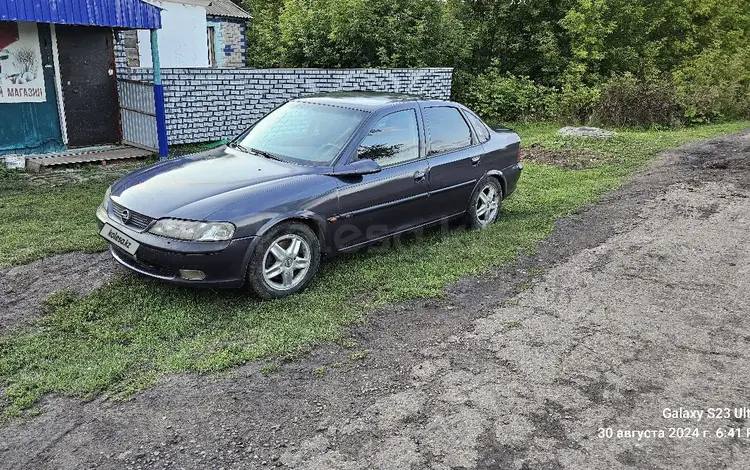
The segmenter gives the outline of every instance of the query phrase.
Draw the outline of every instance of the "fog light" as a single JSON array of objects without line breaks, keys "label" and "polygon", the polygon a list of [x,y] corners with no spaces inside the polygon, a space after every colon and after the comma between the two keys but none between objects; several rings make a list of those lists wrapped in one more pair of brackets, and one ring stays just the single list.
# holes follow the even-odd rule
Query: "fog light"
[{"label": "fog light", "polygon": [[205,280],[206,276],[204,272],[197,270],[179,270],[180,277],[186,280],[193,281],[200,281]]}]

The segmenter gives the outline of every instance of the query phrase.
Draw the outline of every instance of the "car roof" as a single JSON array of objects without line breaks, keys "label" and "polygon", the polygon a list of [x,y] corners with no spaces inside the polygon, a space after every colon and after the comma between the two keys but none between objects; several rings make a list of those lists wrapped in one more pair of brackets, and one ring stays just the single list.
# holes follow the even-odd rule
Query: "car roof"
[{"label": "car roof", "polygon": [[373,112],[385,107],[401,103],[419,101],[424,99],[424,97],[406,94],[379,92],[372,92],[356,91],[354,92],[335,92],[312,95],[297,99],[296,101],[308,102],[350,108],[364,111]]}]

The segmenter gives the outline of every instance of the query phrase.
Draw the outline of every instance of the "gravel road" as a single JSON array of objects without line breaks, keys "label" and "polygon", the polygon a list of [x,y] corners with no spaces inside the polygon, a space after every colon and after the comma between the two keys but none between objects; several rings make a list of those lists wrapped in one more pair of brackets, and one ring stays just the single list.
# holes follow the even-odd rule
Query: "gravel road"
[{"label": "gravel road", "polygon": [[[750,458],[750,139],[748,132],[676,149],[600,202],[559,223],[556,231],[532,255],[487,276],[467,279],[452,287],[446,299],[397,305],[371,316],[351,333],[360,344],[355,351],[339,346],[322,347],[301,360],[284,364],[276,374],[260,375],[257,364],[241,367],[230,376],[212,379],[182,374],[127,401],[47,398],[41,416],[0,426],[0,468],[126,468],[227,468],[370,469],[745,468]],[[741,429],[741,436],[722,436],[719,429]],[[313,368],[327,366],[326,374],[313,374]]]}]

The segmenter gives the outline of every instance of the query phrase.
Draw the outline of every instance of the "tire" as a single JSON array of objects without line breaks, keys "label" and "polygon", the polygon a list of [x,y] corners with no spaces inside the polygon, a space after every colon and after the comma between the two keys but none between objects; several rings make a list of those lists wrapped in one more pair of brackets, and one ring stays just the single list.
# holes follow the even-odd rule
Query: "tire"
[{"label": "tire", "polygon": [[304,223],[296,222],[285,222],[274,227],[265,233],[251,256],[248,269],[247,278],[249,289],[260,298],[268,300],[282,298],[302,292],[308,287],[317,272],[320,263],[321,253],[320,241],[314,232]]},{"label": "tire", "polygon": [[[503,196],[502,188],[498,180],[491,177],[483,179],[479,184],[478,188],[471,197],[469,207],[467,213],[467,222],[470,227],[477,229],[484,229],[497,221],[502,206]],[[489,204],[487,201],[489,197]]]}]

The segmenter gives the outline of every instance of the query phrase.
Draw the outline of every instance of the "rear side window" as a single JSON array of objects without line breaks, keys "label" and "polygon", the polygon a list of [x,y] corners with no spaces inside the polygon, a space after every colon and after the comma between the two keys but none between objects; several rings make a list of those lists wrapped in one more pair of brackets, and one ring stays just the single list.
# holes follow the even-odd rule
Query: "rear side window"
[{"label": "rear side window", "polygon": [[487,127],[481,119],[473,113],[467,111],[465,114],[473,127],[481,144],[484,143],[490,139],[490,133]]},{"label": "rear side window", "polygon": [[411,109],[393,113],[383,117],[375,124],[363,141],[358,149],[358,159],[373,159],[383,167],[418,159],[419,155],[419,136],[415,111]]},{"label": "rear side window", "polygon": [[424,113],[430,144],[430,155],[445,153],[467,147],[472,144],[470,129],[458,109],[451,107],[431,107],[425,109]]}]

